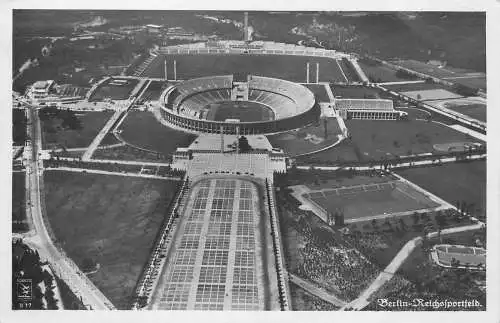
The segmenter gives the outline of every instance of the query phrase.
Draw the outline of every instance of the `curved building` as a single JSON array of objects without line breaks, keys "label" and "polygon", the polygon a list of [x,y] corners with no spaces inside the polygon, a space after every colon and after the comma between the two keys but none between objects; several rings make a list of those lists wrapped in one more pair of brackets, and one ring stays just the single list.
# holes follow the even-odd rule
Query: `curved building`
[{"label": "curved building", "polygon": [[243,76],[224,75],[198,78],[182,82],[165,90],[160,99],[161,107],[161,117],[170,124],[194,132],[236,134],[265,134],[281,132],[299,128],[316,121],[320,115],[320,109],[312,92],[304,86],[291,82],[279,79],[251,75]]}]

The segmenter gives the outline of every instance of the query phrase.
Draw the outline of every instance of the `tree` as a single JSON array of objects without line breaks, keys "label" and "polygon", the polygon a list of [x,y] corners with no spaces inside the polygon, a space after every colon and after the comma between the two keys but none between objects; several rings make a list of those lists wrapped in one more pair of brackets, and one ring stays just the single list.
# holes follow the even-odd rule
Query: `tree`
[{"label": "tree", "polygon": [[244,153],[252,150],[252,147],[249,145],[248,140],[245,136],[238,137],[239,145],[240,152]]}]

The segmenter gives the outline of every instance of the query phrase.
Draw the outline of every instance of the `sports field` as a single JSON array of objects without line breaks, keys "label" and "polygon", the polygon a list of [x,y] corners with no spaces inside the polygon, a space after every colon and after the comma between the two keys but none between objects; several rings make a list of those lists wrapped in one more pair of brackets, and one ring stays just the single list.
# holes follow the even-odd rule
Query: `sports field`
[{"label": "sports field", "polygon": [[121,137],[127,142],[142,148],[158,152],[166,155],[170,155],[175,151],[177,147],[188,147],[194,140],[197,136],[169,128],[160,123],[151,112],[145,111],[130,111],[127,115],[124,121],[119,128]]},{"label": "sports field", "polygon": [[424,101],[435,100],[452,99],[461,98],[462,96],[454,93],[447,90],[441,89],[428,89],[430,90],[425,90],[411,91],[401,92],[402,94],[407,96],[413,99]]},{"label": "sports field", "polygon": [[26,215],[25,194],[25,172],[13,172],[12,175],[12,232],[24,232],[28,230],[28,227]]},{"label": "sports field", "polygon": [[228,102],[213,103],[209,105],[210,110],[206,117],[207,120],[224,121],[227,119],[237,119],[243,122],[248,122],[265,121],[274,120],[274,113],[272,109],[262,104],[255,102],[247,102],[243,101],[239,102],[232,101]]},{"label": "sports field", "polygon": [[178,187],[178,182],[108,175],[83,174],[71,172],[45,171],[45,191],[47,214],[53,233],[68,255],[80,266],[87,257],[100,264],[97,273],[89,274],[90,278],[118,309],[128,309],[135,286],[149,255],[155,237],[165,215],[166,210]]},{"label": "sports field", "polygon": [[484,269],[486,265],[486,250],[479,248],[475,248],[466,246],[446,245],[436,245],[433,249],[433,260],[440,265],[447,267],[453,266],[453,259],[459,262],[458,265],[467,267],[470,266],[474,267],[479,266],[483,266]]},{"label": "sports field", "polygon": [[372,216],[405,212],[438,207],[440,205],[412,187],[404,183],[397,181],[375,184],[366,184],[337,188],[326,189],[305,193],[303,196],[312,201],[329,213],[334,214],[340,210],[343,210],[346,220],[361,218]]},{"label": "sports field", "polygon": [[469,204],[474,203],[474,214],[482,215],[486,214],[486,161],[474,161],[474,162],[445,164],[441,166],[425,167],[421,167],[397,171],[398,174],[413,182],[421,187],[438,196],[450,203],[454,205],[456,201],[464,201]]},{"label": "sports field", "polygon": [[486,122],[487,111],[487,107],[484,100],[475,98],[460,98],[462,99],[439,101],[428,101],[427,103],[433,106],[446,108],[460,113],[471,117],[480,121]]},{"label": "sports field", "polygon": [[462,142],[481,142],[480,140],[467,138],[465,134],[444,126],[438,123],[414,120],[404,121],[381,121],[359,120],[347,120],[346,125],[349,131],[352,136],[351,140],[347,140],[343,142],[337,147],[309,156],[304,157],[304,159],[327,163],[333,163],[336,161],[367,161],[406,155],[435,152],[433,145],[438,144]]},{"label": "sports field", "polygon": [[[139,80],[133,79],[128,79],[110,78],[110,79],[101,84],[92,94],[89,99],[90,102],[95,101],[101,101],[105,99],[109,98],[113,100],[126,100],[130,95],[132,91],[139,82]],[[123,80],[126,81],[122,84],[113,84],[117,80]]]},{"label": "sports field", "polygon": [[302,84],[306,87],[313,92],[316,97],[319,101],[320,102],[330,102],[330,99],[328,95],[327,91],[325,87],[329,85],[321,84]]},{"label": "sports field", "polygon": [[273,147],[284,149],[290,156],[294,156],[302,154],[308,153],[322,149],[331,145],[338,141],[337,135],[341,134],[341,130],[339,126],[336,118],[327,118],[320,120],[317,124],[306,127],[296,131],[291,131],[279,134],[267,136],[268,139]]},{"label": "sports field", "polygon": [[[109,111],[91,112],[77,112],[58,110],[59,115],[54,116],[48,115],[43,117],[43,109],[40,116],[42,127],[42,143],[44,149],[48,149],[64,147],[69,148],[83,148],[88,146],[103,127],[113,113]],[[68,113],[73,116],[67,116]]]},{"label": "sports field", "polygon": [[232,74],[236,73],[247,74],[279,78],[296,82],[306,82],[306,62],[311,62],[311,75],[315,70],[316,62],[319,62],[319,82],[346,82],[335,60],[323,57],[311,57],[288,55],[260,55],[238,54],[212,54],[190,55],[185,55],[165,55],[155,58],[141,76],[156,77],[164,77],[164,61],[167,60],[167,68],[169,75],[169,79],[173,79],[173,61],[176,60],[177,64],[177,78],[182,80],[205,76],[222,75]]}]

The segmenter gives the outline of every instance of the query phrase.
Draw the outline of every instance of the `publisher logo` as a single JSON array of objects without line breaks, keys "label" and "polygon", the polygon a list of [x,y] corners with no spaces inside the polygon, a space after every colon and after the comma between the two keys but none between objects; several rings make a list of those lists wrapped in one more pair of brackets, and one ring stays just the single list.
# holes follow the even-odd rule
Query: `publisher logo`
[{"label": "publisher logo", "polygon": [[32,298],[32,280],[30,279],[17,279],[16,283],[17,293],[17,298],[20,300],[31,300]]}]

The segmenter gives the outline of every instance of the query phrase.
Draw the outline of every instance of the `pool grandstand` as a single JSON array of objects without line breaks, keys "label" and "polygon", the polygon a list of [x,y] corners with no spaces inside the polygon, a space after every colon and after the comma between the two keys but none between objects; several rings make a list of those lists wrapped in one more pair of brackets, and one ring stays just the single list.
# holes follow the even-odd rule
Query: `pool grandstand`
[{"label": "pool grandstand", "polygon": [[338,111],[340,116],[345,119],[383,120],[397,120],[407,115],[408,113],[394,109],[392,100],[380,99],[335,99],[335,106]]},{"label": "pool grandstand", "polygon": [[[233,134],[256,134],[275,133],[295,129],[314,122],[319,116],[320,110],[313,93],[304,86],[285,80],[259,76],[247,75],[246,82],[236,82],[232,75],[204,77],[188,80],[169,87],[163,92],[160,98],[161,117],[172,125],[196,132],[217,133]],[[272,112],[260,120],[255,120],[255,116],[250,120],[244,118],[240,120],[239,117],[250,115],[238,113],[240,102],[246,102],[255,104],[253,114],[264,114],[256,110],[266,109]],[[213,105],[222,103],[226,104],[233,104],[233,112],[229,111],[224,115],[228,118],[222,120],[214,120]]]}]

